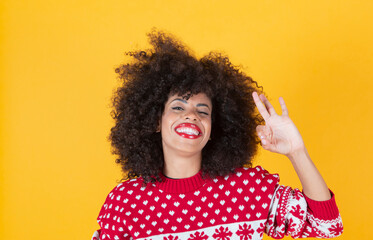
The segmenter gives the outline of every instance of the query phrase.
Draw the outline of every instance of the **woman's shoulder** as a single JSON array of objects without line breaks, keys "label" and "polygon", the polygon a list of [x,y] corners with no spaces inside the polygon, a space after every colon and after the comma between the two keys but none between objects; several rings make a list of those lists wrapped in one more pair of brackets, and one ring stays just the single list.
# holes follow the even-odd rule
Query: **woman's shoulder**
[{"label": "woman's shoulder", "polygon": [[107,197],[109,199],[113,200],[114,198],[119,199],[123,197],[127,197],[131,198],[132,195],[135,199],[137,194],[145,190],[145,188],[143,185],[144,180],[140,177],[138,178],[130,179],[120,183],[115,186],[109,193]]},{"label": "woman's shoulder", "polygon": [[278,179],[279,179],[279,175],[276,173],[272,174],[270,173],[260,165],[257,165],[257,166],[249,168],[245,167],[240,167],[235,169],[235,175],[239,177],[241,177],[241,176],[253,178],[260,179],[271,177]]},{"label": "woman's shoulder", "polygon": [[238,182],[242,183],[246,186],[250,185],[250,186],[254,187],[256,186],[257,187],[265,185],[270,186],[276,186],[278,183],[280,179],[278,174],[277,173],[273,174],[269,173],[266,169],[259,165],[254,167],[249,168],[245,167],[239,167],[235,169],[234,173],[231,174],[224,177],[223,179],[229,182]]}]

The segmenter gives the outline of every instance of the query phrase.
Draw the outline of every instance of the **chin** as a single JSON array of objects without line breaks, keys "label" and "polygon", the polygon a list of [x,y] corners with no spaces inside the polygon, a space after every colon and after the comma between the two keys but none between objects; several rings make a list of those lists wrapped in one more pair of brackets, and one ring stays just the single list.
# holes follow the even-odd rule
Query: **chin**
[{"label": "chin", "polygon": [[204,144],[201,148],[201,145],[197,146],[191,144],[187,142],[184,142],[184,141],[176,143],[176,141],[175,141],[172,146],[175,150],[182,152],[195,153],[201,152],[204,147],[207,144]]}]

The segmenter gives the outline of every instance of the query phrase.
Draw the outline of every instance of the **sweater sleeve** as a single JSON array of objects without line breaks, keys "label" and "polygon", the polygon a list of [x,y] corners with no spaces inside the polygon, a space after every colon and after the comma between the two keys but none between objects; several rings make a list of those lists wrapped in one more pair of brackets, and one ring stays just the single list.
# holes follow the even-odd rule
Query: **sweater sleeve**
[{"label": "sweater sleeve", "polygon": [[293,238],[304,238],[308,237],[329,238],[339,236],[343,231],[342,221],[335,201],[335,197],[333,192],[329,190],[331,194],[331,199],[324,201],[316,201],[309,198],[302,192],[298,189],[293,189],[289,187],[278,184],[272,198],[265,230],[266,234],[276,239],[279,239],[289,235]]},{"label": "sweater sleeve", "polygon": [[100,240],[100,231],[102,230],[98,229],[100,230],[96,230],[93,235],[91,239],[92,240]]},{"label": "sweater sleeve", "polygon": [[125,224],[127,222],[123,218],[125,210],[125,204],[121,200],[121,196],[117,190],[121,185],[121,183],[109,193],[101,209],[97,218],[97,222],[101,228],[96,231],[92,239],[97,240],[95,239],[102,240],[127,240],[131,237],[129,233],[128,229]]}]

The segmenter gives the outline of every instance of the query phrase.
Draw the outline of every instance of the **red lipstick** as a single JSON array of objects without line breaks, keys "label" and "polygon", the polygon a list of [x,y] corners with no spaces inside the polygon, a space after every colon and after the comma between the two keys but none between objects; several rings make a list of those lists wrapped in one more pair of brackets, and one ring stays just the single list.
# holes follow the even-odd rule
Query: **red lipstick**
[{"label": "red lipstick", "polygon": [[202,136],[202,132],[198,126],[194,124],[188,123],[182,123],[175,127],[175,132],[182,137],[190,139],[196,139]]}]

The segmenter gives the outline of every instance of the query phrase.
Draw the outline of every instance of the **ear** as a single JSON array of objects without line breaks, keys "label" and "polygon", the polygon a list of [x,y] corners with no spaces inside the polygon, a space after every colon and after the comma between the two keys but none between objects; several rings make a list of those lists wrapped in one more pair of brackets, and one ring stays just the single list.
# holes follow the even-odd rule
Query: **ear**
[{"label": "ear", "polygon": [[156,131],[157,133],[161,131],[161,126],[160,128],[161,124],[160,120],[159,119]]}]

